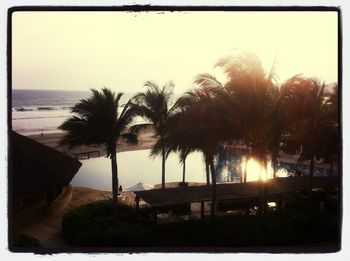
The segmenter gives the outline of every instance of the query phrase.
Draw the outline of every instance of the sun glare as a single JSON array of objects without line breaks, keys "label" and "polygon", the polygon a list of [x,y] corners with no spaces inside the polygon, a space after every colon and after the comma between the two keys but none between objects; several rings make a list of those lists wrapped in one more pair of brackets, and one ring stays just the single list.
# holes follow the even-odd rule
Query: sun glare
[{"label": "sun glare", "polygon": [[247,168],[247,181],[253,181],[262,180],[264,181],[273,177],[273,172],[272,165],[270,159],[267,163],[266,169],[261,163],[252,158],[249,158],[246,163],[246,159],[247,158],[243,157],[241,163],[241,169],[242,173],[245,173],[245,168]]}]

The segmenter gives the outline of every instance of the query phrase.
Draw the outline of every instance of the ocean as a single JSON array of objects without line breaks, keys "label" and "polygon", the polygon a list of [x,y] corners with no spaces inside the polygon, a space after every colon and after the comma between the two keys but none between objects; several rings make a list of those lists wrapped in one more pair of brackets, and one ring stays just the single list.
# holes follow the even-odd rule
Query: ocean
[{"label": "ocean", "polygon": [[[47,90],[22,90],[16,89],[12,91],[12,106],[11,110],[12,116],[12,129],[22,134],[26,135],[38,133],[58,132],[58,126],[60,125],[71,115],[70,110],[71,107],[82,99],[87,98],[91,95],[91,91],[69,91]],[[135,93],[124,93],[120,102],[121,105],[125,104]]]}]

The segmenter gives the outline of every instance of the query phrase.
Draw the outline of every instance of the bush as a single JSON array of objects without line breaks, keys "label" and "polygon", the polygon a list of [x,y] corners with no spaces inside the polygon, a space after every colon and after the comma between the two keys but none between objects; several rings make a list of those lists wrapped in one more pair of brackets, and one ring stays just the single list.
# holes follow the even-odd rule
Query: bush
[{"label": "bush", "polygon": [[115,206],[110,199],[107,201],[101,201],[82,206],[69,212],[63,217],[62,226],[62,232],[65,242],[70,245],[79,246],[143,246],[156,245],[158,241],[162,240],[159,234],[153,231],[149,224],[139,219],[135,209],[125,205],[119,204]]},{"label": "bush", "polygon": [[13,237],[13,241],[12,243],[13,247],[39,247],[41,246],[39,240],[33,237],[26,234],[21,233],[19,234],[14,234]]},{"label": "bush", "polygon": [[206,246],[228,247],[247,246],[294,246],[306,244],[337,242],[338,233],[336,216],[330,213],[317,212],[313,213],[292,212],[270,213],[266,216],[225,216],[219,217],[213,222],[208,219],[200,220],[189,220],[176,223],[160,224],[155,227],[149,223],[151,219],[147,216],[148,223],[141,215],[147,215],[147,210],[140,209],[139,213],[129,206],[121,205],[114,206],[111,201],[102,201],[80,207],[71,211],[64,216],[62,226],[62,231],[65,242],[70,245],[77,246],[122,246],[126,247],[155,246],[183,246],[187,247]]},{"label": "bush", "polygon": [[190,220],[178,223],[159,225],[157,230],[170,240],[167,244],[172,244],[178,246],[214,246],[221,247],[244,246],[291,246],[296,245],[336,242],[337,238],[336,220],[322,213],[318,213],[314,216],[299,215],[291,217],[282,215],[258,216],[227,216],[219,217],[213,222],[206,220]]}]

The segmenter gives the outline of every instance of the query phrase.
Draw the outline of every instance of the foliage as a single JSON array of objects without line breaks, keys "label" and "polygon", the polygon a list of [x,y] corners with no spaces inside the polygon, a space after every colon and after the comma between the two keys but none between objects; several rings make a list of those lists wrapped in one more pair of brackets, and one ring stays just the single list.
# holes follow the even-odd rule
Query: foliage
[{"label": "foliage", "polygon": [[[225,57],[218,62],[217,66],[221,67],[229,80],[219,92],[219,99],[226,112],[230,118],[229,125],[236,138],[242,141],[247,145],[248,151],[248,157],[252,157],[265,164],[267,155],[272,143],[276,143],[274,139],[278,138],[278,132],[276,136],[275,134],[278,127],[270,123],[277,123],[278,118],[277,115],[278,90],[275,79],[274,66],[266,73],[263,68],[260,59],[254,54],[246,52],[242,52],[231,56]],[[275,120],[271,121],[272,117]]]},{"label": "foliage", "polygon": [[71,111],[73,115],[62,124],[59,128],[67,132],[61,141],[61,145],[67,145],[71,147],[82,145],[101,144],[105,144],[106,146],[107,155],[110,156],[115,152],[115,143],[120,138],[132,143],[137,142],[137,136],[132,133],[127,133],[127,128],[132,121],[136,111],[133,110],[133,104],[129,101],[120,113],[118,111],[120,98],[122,97],[123,93],[117,93],[117,95],[107,88],[103,88],[101,92],[91,88],[92,96],[87,99],[83,99],[78,103],[74,105]]},{"label": "foliage", "polygon": [[165,135],[167,127],[168,119],[172,113],[173,109],[171,105],[174,85],[173,82],[170,82],[161,87],[156,83],[152,81],[148,81],[143,85],[148,89],[144,92],[141,92],[136,94],[132,99],[135,104],[135,108],[137,109],[137,115],[138,115],[150,121],[150,124],[140,124],[133,126],[133,130],[137,132],[151,125],[155,130],[157,138],[161,139]]},{"label": "foliage", "polygon": [[179,246],[218,246],[222,247],[243,246],[286,246],[308,244],[313,244],[321,242],[335,242],[337,237],[336,220],[327,214],[317,215],[311,217],[307,215],[300,215],[286,216],[278,214],[263,218],[256,216],[229,216],[216,218],[215,222],[210,222],[207,220],[199,220],[187,221],[179,223],[167,224],[159,227],[158,231],[165,234],[167,238],[171,239],[171,244]]},{"label": "foliage", "polygon": [[103,88],[101,92],[91,89],[92,93],[91,97],[87,99],[83,99],[78,103],[74,105],[71,112],[74,114],[58,127],[66,132],[60,143],[62,145],[67,145],[73,147],[81,145],[104,144],[106,148],[107,156],[111,159],[112,165],[112,184],[113,200],[117,202],[118,184],[118,173],[116,152],[117,142],[120,138],[129,143],[137,143],[137,135],[133,132],[128,132],[127,129],[131,123],[136,113],[134,104],[130,101],[126,103],[119,114],[120,99],[123,94],[121,93],[116,94],[107,88]]},{"label": "foliage", "polygon": [[155,244],[163,239],[156,232],[151,229],[147,222],[138,221],[136,210],[128,206],[120,204],[115,205],[110,201],[100,201],[90,204],[84,205],[67,213],[63,218],[62,225],[62,234],[65,241],[68,245],[79,246],[145,246]]},{"label": "foliage", "polygon": [[[62,142],[72,146],[84,144],[106,143],[107,154],[112,158],[112,174],[117,173],[116,158],[116,142],[120,137],[136,143],[138,132],[151,126],[157,139],[151,151],[151,156],[162,155],[162,188],[165,188],[165,162],[170,152],[179,153],[180,161],[183,165],[183,182],[185,178],[185,162],[188,155],[196,150],[202,152],[205,160],[208,185],[210,169],[213,188],[213,202],[216,196],[216,177],[214,162],[218,147],[243,143],[247,149],[246,158],[254,158],[266,167],[268,159],[272,159],[274,172],[280,149],[291,152],[302,146],[300,161],[310,160],[310,177],[313,173],[315,155],[323,158],[325,162],[332,162],[340,147],[339,129],[338,85],[334,86],[333,92],[327,93],[325,83],[321,83],[318,79],[295,75],[279,86],[275,72],[275,60],[268,72],[264,69],[258,55],[246,52],[237,52],[233,55],[224,57],[215,66],[222,69],[227,78],[227,82],[222,83],[213,75],[206,73],[199,74],[194,81],[195,88],[185,93],[173,104],[172,100],[174,84],[170,82],[162,86],[152,81],[148,81],[143,85],[148,89],[135,95],[124,107],[122,113],[118,114],[119,100],[122,94],[115,94],[105,88],[100,92],[92,89],[93,95],[90,99],[84,100],[74,106],[72,111],[74,115],[59,127],[68,132]],[[129,133],[125,132],[135,116],[141,116],[149,122],[132,126]],[[215,212],[215,203],[211,212]],[[117,187],[113,180],[113,188]]]},{"label": "foliage", "polygon": [[73,246],[168,246],[202,246],[210,247],[219,246],[223,247],[252,246],[283,246],[337,242],[337,218],[331,213],[315,212],[311,215],[293,212],[272,213],[268,216],[263,217],[255,216],[229,216],[217,217],[214,221],[194,219],[177,223],[161,224],[155,227],[146,222],[142,218],[143,212],[138,216],[135,210],[127,206],[117,205],[118,211],[114,212],[114,207],[111,201],[101,201],[74,209],[65,215],[62,225],[62,231],[65,242]]},{"label": "foliage", "polygon": [[148,123],[138,124],[130,128],[133,133],[138,133],[139,131],[147,128],[151,126],[154,129],[160,151],[154,150],[152,151],[151,156],[161,154],[162,158],[162,188],[165,188],[165,163],[167,155],[166,149],[165,138],[167,132],[169,127],[169,120],[173,113],[175,108],[172,104],[172,100],[174,84],[173,82],[170,82],[161,87],[156,83],[152,81],[148,81],[143,85],[148,89],[144,92],[140,92],[133,97],[134,107],[136,114],[148,120]]},{"label": "foliage", "polygon": [[310,167],[310,177],[313,173],[313,167],[314,157],[324,157],[327,161],[338,151],[338,131],[337,104],[336,100],[337,90],[333,92],[329,98],[326,94],[326,85],[315,78],[308,78],[300,75],[296,75],[286,81],[281,88],[283,99],[282,103],[284,123],[286,130],[289,134],[289,143],[301,145],[303,149],[301,154],[300,161],[311,160]]}]

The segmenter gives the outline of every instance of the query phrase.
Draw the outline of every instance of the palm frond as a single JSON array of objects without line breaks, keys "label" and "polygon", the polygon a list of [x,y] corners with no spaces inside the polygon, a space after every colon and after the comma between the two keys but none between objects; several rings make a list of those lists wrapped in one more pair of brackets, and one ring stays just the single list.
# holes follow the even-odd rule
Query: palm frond
[{"label": "palm frond", "polygon": [[[107,155],[114,153],[117,140],[130,123],[135,115],[132,110],[132,106],[128,104],[123,108],[122,113],[118,117],[118,110],[120,99],[123,94],[121,93],[115,93],[104,87],[99,91],[95,89],[91,89],[92,95],[87,99],[83,99],[72,107],[72,116],[65,121],[59,128],[65,131],[66,133],[60,143],[71,147],[83,145],[98,144],[105,144],[107,151]],[[129,135],[130,141],[133,135]],[[126,133],[123,137],[127,137]]]},{"label": "palm frond", "polygon": [[201,87],[208,88],[223,88],[223,87],[220,81],[217,80],[215,76],[212,75],[207,73],[205,73],[197,75],[196,80],[195,78],[195,83]]}]

